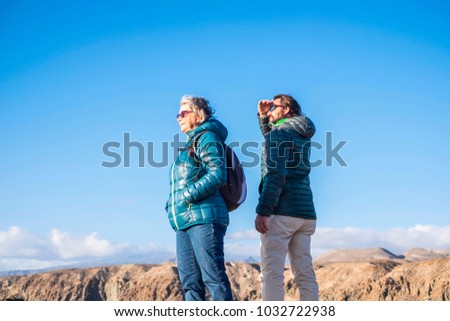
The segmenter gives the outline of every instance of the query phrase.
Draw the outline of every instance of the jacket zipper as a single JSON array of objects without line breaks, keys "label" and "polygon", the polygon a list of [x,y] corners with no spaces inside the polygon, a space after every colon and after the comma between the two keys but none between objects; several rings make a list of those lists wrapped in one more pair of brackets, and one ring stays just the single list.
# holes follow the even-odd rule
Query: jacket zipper
[{"label": "jacket zipper", "polygon": [[174,174],[175,164],[172,165],[171,176],[171,180],[172,192],[171,190],[172,196],[172,217],[175,225],[178,230],[179,227],[177,223],[176,218],[176,217],[174,209],[175,209],[175,195],[174,191],[175,189]]}]

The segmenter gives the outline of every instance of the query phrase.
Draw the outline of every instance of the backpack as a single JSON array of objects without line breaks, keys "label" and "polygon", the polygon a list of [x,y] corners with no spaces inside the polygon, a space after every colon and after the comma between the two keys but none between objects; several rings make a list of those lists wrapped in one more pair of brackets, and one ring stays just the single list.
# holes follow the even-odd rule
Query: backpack
[{"label": "backpack", "polygon": [[[236,209],[245,201],[247,194],[247,190],[246,179],[243,167],[233,149],[223,142],[226,161],[227,175],[227,182],[219,189],[225,201],[228,211],[230,212]],[[196,155],[196,147],[200,136],[207,131],[202,131],[194,137],[194,140],[191,146],[191,151],[188,152],[189,156],[193,157],[196,163],[200,165],[201,162]],[[199,172],[198,171],[194,180],[197,181]]]}]

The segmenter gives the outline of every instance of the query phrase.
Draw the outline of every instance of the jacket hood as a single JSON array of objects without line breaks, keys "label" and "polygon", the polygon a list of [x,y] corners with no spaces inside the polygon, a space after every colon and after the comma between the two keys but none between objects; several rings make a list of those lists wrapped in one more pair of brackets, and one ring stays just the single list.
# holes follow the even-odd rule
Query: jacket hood
[{"label": "jacket hood", "polygon": [[315,126],[311,119],[310,119],[304,115],[298,115],[300,116],[295,116],[287,119],[282,125],[292,128],[302,136],[307,137],[305,138],[310,138],[314,135],[316,131]]},{"label": "jacket hood", "polygon": [[187,135],[188,137],[186,142],[188,146],[190,145],[194,137],[199,133],[203,131],[211,131],[215,133],[223,143],[226,139],[228,135],[228,131],[226,127],[219,121],[216,119],[211,118],[201,124],[196,128],[188,132]]}]

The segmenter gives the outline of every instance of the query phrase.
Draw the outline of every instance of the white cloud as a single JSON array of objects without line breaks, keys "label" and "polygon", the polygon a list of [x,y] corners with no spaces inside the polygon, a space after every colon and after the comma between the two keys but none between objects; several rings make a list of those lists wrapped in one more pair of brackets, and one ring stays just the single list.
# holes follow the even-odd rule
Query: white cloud
[{"label": "white cloud", "polygon": [[417,247],[429,249],[450,249],[450,226],[444,226],[440,227],[417,225],[410,228],[395,228],[385,231],[378,231],[373,229],[345,228],[340,229],[336,228],[318,228],[312,240],[312,244],[313,248],[319,255],[332,249],[343,248],[365,248],[382,247],[387,249],[396,254],[401,254],[409,249]]},{"label": "white cloud", "polygon": [[154,256],[162,260],[173,256],[173,252],[163,248],[153,243],[138,246],[125,243],[116,244],[108,240],[102,238],[96,233],[92,233],[88,235],[75,236],[58,229],[53,229],[47,237],[36,236],[20,227],[14,226],[5,231],[0,231],[0,271],[39,269],[91,261],[95,258],[98,263],[100,259],[106,261],[113,260],[120,261],[134,255],[139,256],[145,256],[150,259]]},{"label": "white cloud", "polygon": [[229,235],[229,237],[227,234],[227,239],[238,241],[239,240],[259,240],[260,236],[259,237],[260,234],[255,230],[244,230],[242,231],[237,231]]},{"label": "white cloud", "polygon": [[17,226],[12,226],[9,230],[5,231],[0,231],[0,256],[6,257],[10,256],[27,257],[32,257],[38,255],[42,253],[42,247],[44,246],[45,242],[41,239],[37,237]]},{"label": "white cloud", "polygon": [[95,233],[85,236],[81,236],[75,237],[56,229],[51,231],[50,240],[50,244],[60,259],[70,259],[84,257],[106,257],[116,255],[130,246],[127,244],[123,244],[113,245],[110,241],[102,239]]},{"label": "white cloud", "polygon": [[[450,249],[450,226],[444,226],[440,227],[432,226],[417,225],[410,228],[395,228],[385,231],[381,231],[373,229],[366,229],[353,227],[337,228],[324,227],[318,228],[312,238],[312,254],[314,258],[329,251],[334,249],[367,248],[383,247],[396,254],[401,254],[412,248],[419,247],[427,249]],[[227,243],[226,250],[230,256],[237,255],[243,255],[244,251],[248,250],[248,256],[259,257],[259,234],[254,230],[244,230],[235,232],[227,237],[226,241]]]},{"label": "white cloud", "polygon": [[241,231],[237,231],[231,234],[227,235],[224,241],[224,248],[226,259],[230,261],[240,261],[248,259],[250,257],[259,260],[260,253],[259,252],[259,246],[260,234],[255,230],[243,230]]},{"label": "white cloud", "polygon": [[387,246],[396,247],[407,249],[414,247],[445,249],[450,248],[450,226],[437,227],[433,226],[416,225],[415,227],[406,229],[397,228],[389,231],[386,236],[386,242]]},{"label": "white cloud", "polygon": [[[100,237],[96,232],[88,235],[73,235],[57,229],[52,230],[48,237],[39,237],[20,227],[14,226],[5,231],[0,231],[0,271],[27,269],[45,268],[75,263],[84,262],[89,259],[107,260],[125,258],[130,256],[153,257],[163,260],[172,257],[174,249],[165,249],[154,243],[138,246],[125,243],[116,244]],[[416,225],[410,228],[395,228],[384,231],[352,227],[340,228],[334,228],[324,227],[318,228],[312,239],[312,253],[314,258],[333,249],[382,247],[396,254],[403,254],[406,250],[416,247],[431,249],[450,249],[450,226],[437,227],[433,226]],[[259,259],[259,234],[254,230],[242,230],[228,235],[225,239],[225,254],[229,260],[244,259],[251,257]]]},{"label": "white cloud", "polygon": [[75,261],[51,260],[47,260],[16,258],[0,258],[0,271],[24,270],[30,270],[43,269],[73,264],[78,263]]},{"label": "white cloud", "polygon": [[250,257],[255,259],[259,258],[260,254],[259,249],[259,243],[248,244],[234,243],[225,243],[224,248],[225,254],[228,260],[232,261],[239,260],[244,260]]}]

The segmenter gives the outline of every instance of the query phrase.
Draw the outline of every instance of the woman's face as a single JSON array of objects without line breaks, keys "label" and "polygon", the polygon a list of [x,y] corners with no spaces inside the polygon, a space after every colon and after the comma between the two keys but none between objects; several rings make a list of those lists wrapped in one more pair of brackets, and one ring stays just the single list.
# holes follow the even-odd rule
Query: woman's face
[{"label": "woman's face", "polygon": [[196,128],[199,124],[199,117],[189,108],[189,104],[187,103],[182,103],[180,106],[179,113],[177,117],[177,121],[178,121],[180,128],[183,133],[186,133]]}]

